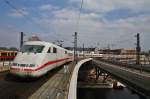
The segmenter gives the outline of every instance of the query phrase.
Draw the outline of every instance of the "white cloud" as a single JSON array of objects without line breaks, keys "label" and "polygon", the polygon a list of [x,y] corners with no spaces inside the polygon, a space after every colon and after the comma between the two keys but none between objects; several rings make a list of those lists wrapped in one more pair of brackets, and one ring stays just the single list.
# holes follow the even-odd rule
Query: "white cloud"
[{"label": "white cloud", "polygon": [[[89,12],[91,13],[81,13],[81,19],[79,23],[79,45],[83,45],[81,44],[84,43],[88,44],[88,46],[93,45],[94,41],[95,43],[100,42],[100,46],[105,46],[109,43],[113,44],[114,43],[121,40],[125,41],[124,43],[120,44],[118,44],[118,46],[123,47],[134,47],[135,45],[134,46],[135,41],[134,36],[137,32],[140,32],[142,36],[150,32],[149,26],[150,24],[150,15],[148,14],[137,16],[130,17],[125,19],[121,19],[113,21],[109,21],[104,19],[98,13],[94,12]],[[63,38],[67,38],[70,42],[73,39],[71,35],[76,31],[76,23],[78,16],[78,11],[72,9],[66,8],[63,9],[54,11],[51,12],[54,14],[54,18],[51,19],[51,18],[44,19],[40,22],[45,24],[45,28],[46,26],[50,26],[47,28],[50,30],[55,30],[55,31],[54,36],[56,32],[58,34],[60,34],[58,38],[63,39]],[[126,41],[124,40],[129,39],[131,40]],[[145,39],[146,39],[146,37],[142,38]],[[144,45],[146,46],[146,42]],[[44,23],[49,22],[46,24]]]},{"label": "white cloud", "polygon": [[5,25],[0,25],[0,47],[17,47],[18,49],[19,45],[19,39],[20,37],[19,38],[20,35],[16,29],[16,27],[12,25],[7,25],[9,26]]},{"label": "white cloud", "polygon": [[[116,45],[119,47],[135,47],[134,42],[135,44],[135,40],[134,36],[138,31],[139,33],[140,31],[141,35],[145,35],[141,38],[141,42],[143,42],[143,46],[149,48],[148,40],[150,30],[149,25],[150,27],[150,14],[146,13],[136,16],[128,17],[120,19],[117,19],[113,21],[108,20],[103,16],[104,14],[105,13],[113,10],[122,8],[131,10],[133,12],[145,12],[150,11],[150,1],[148,0],[124,0],[126,1],[120,0],[84,0],[83,10],[81,13],[81,18],[79,22],[79,32],[78,30],[79,45],[82,45],[82,43],[86,43],[85,46],[90,46],[99,42],[101,47],[106,47],[108,43],[112,44],[115,43],[119,41],[126,41]],[[49,33],[41,34],[42,38],[48,40],[50,39],[50,41],[54,40],[55,35],[56,39],[60,39],[65,41],[64,43],[73,41],[73,37],[72,36],[75,31],[77,31],[76,25],[78,17],[79,12],[77,8],[77,7],[70,5],[72,6],[66,6],[65,8],[59,9],[59,7],[47,4],[39,7],[40,10],[44,12],[47,16],[48,17],[36,18],[35,21],[47,30],[49,31]],[[70,0],[71,3],[78,3],[78,8],[79,6],[80,8],[79,3],[82,0]],[[66,39],[70,41],[66,41],[63,39]],[[131,39],[127,41],[126,40],[126,39]]]},{"label": "white cloud", "polygon": [[70,19],[76,16],[77,12],[74,10],[70,10],[66,8],[63,9],[55,11],[52,12],[56,18],[63,18],[68,19],[69,18]]},{"label": "white cloud", "polygon": [[[115,9],[123,8],[125,9],[129,9],[135,12],[138,11],[148,11],[150,10],[149,6],[150,4],[150,0],[84,0],[83,8],[86,10],[92,11],[95,12],[106,12],[111,11]],[[79,5],[81,4],[81,0],[70,0],[71,3],[77,3]]]},{"label": "white cloud", "polygon": [[22,9],[15,10],[11,10],[11,12],[7,14],[10,16],[17,17],[21,17],[25,15],[26,15],[30,14],[26,11],[26,8],[22,8]]},{"label": "white cloud", "polygon": [[46,5],[41,5],[39,8],[40,10],[45,11],[57,10],[58,8],[58,7],[48,4],[44,4]]}]

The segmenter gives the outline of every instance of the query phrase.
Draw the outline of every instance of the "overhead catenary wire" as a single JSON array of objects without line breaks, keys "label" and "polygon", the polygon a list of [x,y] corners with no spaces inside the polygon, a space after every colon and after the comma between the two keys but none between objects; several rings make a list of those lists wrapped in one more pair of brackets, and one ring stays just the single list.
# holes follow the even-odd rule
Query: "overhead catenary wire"
[{"label": "overhead catenary wire", "polygon": [[73,41],[74,45],[74,60],[77,60],[77,56],[76,58],[77,54],[76,56],[77,52],[77,43],[78,39],[77,38],[77,34],[79,30],[79,25],[81,14],[82,9],[83,5],[83,0],[81,0],[81,5],[80,6],[78,15],[76,23],[76,30],[74,32],[76,33],[72,36],[74,36],[74,43]]},{"label": "overhead catenary wire", "polygon": [[11,1],[5,0],[4,1],[4,2],[18,13],[20,14],[28,21],[36,25],[38,25],[39,28],[39,24],[35,23],[36,22],[33,23],[33,20],[25,15],[21,10],[22,10],[24,9],[18,10],[18,8],[14,6],[14,5],[9,2]]},{"label": "overhead catenary wire", "polygon": [[[35,24],[33,25],[39,28],[43,31],[45,31],[41,26],[41,25],[36,22],[31,18],[26,15],[22,12],[23,10],[24,9],[18,10],[17,6],[16,8],[12,3],[9,2],[11,1],[5,0],[4,1],[7,5],[13,9],[18,13],[21,14],[24,18],[25,19],[29,22],[33,24]],[[21,10],[22,10],[22,11],[21,12]]]},{"label": "overhead catenary wire", "polygon": [[[66,36],[64,37],[65,36],[60,37],[64,40],[70,42],[68,43],[72,43],[72,41],[68,38]],[[53,29],[55,34],[59,37],[61,36],[60,32],[59,34],[56,32],[55,25]]]},{"label": "overhead catenary wire", "polygon": [[78,15],[76,26],[76,32],[80,31],[79,30],[80,19],[81,17],[81,13],[83,6],[84,1],[82,0],[81,1],[81,3]]},{"label": "overhead catenary wire", "polygon": [[[43,30],[41,31],[45,31],[46,30],[42,29],[41,25],[36,22],[31,18],[24,14],[21,10],[22,10],[24,9],[18,10],[18,8],[17,7],[13,5],[10,1],[6,0],[3,1],[7,4],[7,5],[13,9],[18,13],[22,15],[26,20],[33,24],[37,27],[39,27]],[[66,41],[70,41],[68,39],[64,38],[62,38]],[[59,38],[53,35],[53,38],[54,36],[56,40],[57,39]],[[55,34],[57,34],[56,32]],[[60,37],[60,34],[59,35]]]},{"label": "overhead catenary wire", "polygon": [[[29,22],[33,24],[35,24],[33,25],[41,29],[41,31],[45,31],[45,28],[44,30],[42,26],[41,28],[41,24],[39,24],[34,20],[30,17],[29,17],[21,11],[24,11],[24,9],[19,10],[21,9],[19,9],[15,6],[8,0],[3,0],[5,3],[6,4],[13,9],[18,13],[22,15],[23,18],[24,16],[24,20],[25,19]],[[76,25],[77,29],[77,32],[79,28],[79,24],[81,13],[81,12],[83,5],[83,0],[81,0],[81,5],[80,6],[79,13]],[[64,40],[68,42],[73,42],[71,40],[67,38],[62,36],[62,40]],[[55,33],[55,35],[51,35],[56,38],[54,39],[58,39],[58,37],[60,37],[61,34]],[[55,36],[56,34],[57,36]],[[47,31],[46,30],[46,32],[47,32]],[[56,31],[55,30],[55,32],[56,32]]]},{"label": "overhead catenary wire", "polygon": [[[78,16],[76,23],[76,29],[77,33],[79,29],[79,23],[81,15],[81,13],[83,6],[83,0],[81,0],[81,3]],[[68,39],[69,38],[64,38],[63,36],[63,39],[72,43],[73,42]],[[55,32],[56,32],[56,31],[55,30]],[[59,33],[59,35],[60,35],[60,34]]]}]

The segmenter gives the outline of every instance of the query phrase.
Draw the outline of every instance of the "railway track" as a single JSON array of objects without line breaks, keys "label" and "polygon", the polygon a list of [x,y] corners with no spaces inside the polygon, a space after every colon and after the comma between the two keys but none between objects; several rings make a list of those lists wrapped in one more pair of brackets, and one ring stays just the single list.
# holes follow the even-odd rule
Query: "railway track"
[{"label": "railway track", "polygon": [[135,69],[141,71],[148,72],[149,74],[150,70],[150,64],[149,66],[141,65],[131,64],[127,64],[119,62],[110,61],[106,60],[98,59],[99,60],[113,64],[120,66],[127,67],[128,68]]},{"label": "railway track", "polygon": [[26,99],[30,96],[38,89],[47,81],[58,72],[63,68],[62,66],[60,67],[55,69],[51,71],[47,74],[46,75],[41,77],[37,79],[23,79],[19,78],[9,75],[9,73],[7,72],[0,73],[0,99]]}]

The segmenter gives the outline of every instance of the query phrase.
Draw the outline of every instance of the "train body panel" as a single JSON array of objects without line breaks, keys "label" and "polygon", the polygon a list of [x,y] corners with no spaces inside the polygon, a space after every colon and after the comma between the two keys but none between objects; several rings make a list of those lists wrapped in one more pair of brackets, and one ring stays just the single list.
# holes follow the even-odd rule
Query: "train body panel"
[{"label": "train body panel", "polygon": [[16,58],[15,58],[10,70],[10,73],[23,77],[29,76],[34,77],[38,77],[43,75],[52,69],[53,69],[67,62],[72,60],[72,56],[67,53],[72,53],[67,50],[51,43],[44,42],[40,41],[29,41],[31,42],[26,42],[23,47],[21,51],[17,54]]}]

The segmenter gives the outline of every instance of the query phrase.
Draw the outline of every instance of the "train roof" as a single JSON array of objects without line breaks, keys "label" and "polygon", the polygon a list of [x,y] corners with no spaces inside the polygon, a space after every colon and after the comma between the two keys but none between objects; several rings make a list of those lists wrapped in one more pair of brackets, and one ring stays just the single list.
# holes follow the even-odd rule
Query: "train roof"
[{"label": "train roof", "polygon": [[59,46],[49,42],[41,41],[28,41],[23,44],[28,45],[40,45],[49,46],[53,46],[57,48],[63,49],[68,51],[68,50]]},{"label": "train roof", "polygon": [[25,45],[46,45],[44,46],[48,45],[52,45],[53,44],[48,42],[42,41],[28,41],[23,44]]}]

